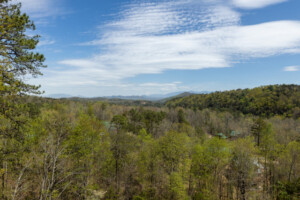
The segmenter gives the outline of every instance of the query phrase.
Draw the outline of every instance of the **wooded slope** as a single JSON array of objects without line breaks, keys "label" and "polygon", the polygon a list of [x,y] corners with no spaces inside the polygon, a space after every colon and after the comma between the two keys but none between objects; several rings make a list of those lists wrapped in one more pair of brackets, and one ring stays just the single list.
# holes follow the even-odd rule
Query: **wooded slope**
[{"label": "wooded slope", "polygon": [[240,89],[228,91],[220,92],[216,92],[208,94],[202,94],[192,95],[187,97],[181,98],[177,98],[167,101],[166,105],[170,107],[180,107],[196,109],[200,109],[211,108],[217,110],[222,110],[239,111],[245,114],[251,114],[255,115],[264,116],[285,115],[283,116],[298,118],[300,115],[300,85],[271,85],[267,86],[264,86],[251,89]]}]

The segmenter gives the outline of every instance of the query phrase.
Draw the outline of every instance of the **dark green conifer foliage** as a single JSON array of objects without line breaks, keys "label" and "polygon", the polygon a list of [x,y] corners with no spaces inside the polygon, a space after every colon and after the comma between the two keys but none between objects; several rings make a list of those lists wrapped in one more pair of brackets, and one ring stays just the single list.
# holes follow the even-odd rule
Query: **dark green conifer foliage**
[{"label": "dark green conifer foliage", "polygon": [[35,26],[26,14],[20,12],[21,4],[14,4],[9,0],[0,0],[0,106],[0,115],[9,120],[12,125],[16,130],[24,121],[24,114],[28,113],[29,108],[23,102],[20,97],[30,94],[40,94],[39,86],[29,84],[24,81],[24,77],[30,75],[35,77],[41,74],[40,69],[45,66],[43,63],[45,59],[43,55],[35,52],[34,51],[39,41],[39,36],[37,35],[31,36],[26,33],[35,30]]},{"label": "dark green conifer foliage", "polygon": [[[11,189],[8,185],[9,183],[8,178],[13,177],[11,181],[19,179],[12,175],[20,174],[19,178],[27,167],[19,163],[23,151],[22,149],[25,138],[23,130],[26,122],[32,116],[31,107],[24,98],[29,94],[40,94],[39,86],[29,84],[24,81],[24,77],[41,75],[40,69],[45,66],[43,63],[45,59],[43,55],[34,51],[39,41],[39,35],[30,36],[27,31],[32,31],[36,29],[33,23],[26,14],[20,12],[21,4],[8,0],[0,0],[0,159],[0,164],[1,176],[0,199],[6,199],[11,198],[15,199],[17,194],[17,188],[12,196],[8,194]],[[16,189],[18,185],[16,181]]]}]

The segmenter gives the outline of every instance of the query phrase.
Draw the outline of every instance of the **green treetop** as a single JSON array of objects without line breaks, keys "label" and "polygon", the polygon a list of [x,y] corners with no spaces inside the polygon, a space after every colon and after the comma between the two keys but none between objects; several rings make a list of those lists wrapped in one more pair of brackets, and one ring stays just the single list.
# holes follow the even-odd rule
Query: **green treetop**
[{"label": "green treetop", "polygon": [[34,76],[41,75],[40,68],[45,67],[43,63],[45,59],[43,55],[32,51],[36,48],[39,41],[39,35],[30,36],[27,31],[35,30],[35,26],[28,16],[20,11],[21,4],[13,4],[7,0],[0,0],[0,74],[0,91],[3,96],[17,94],[39,93],[38,89],[39,87],[25,83],[22,79],[26,75],[30,75]]},{"label": "green treetop", "polygon": [[[0,0],[0,117],[7,119],[10,125],[6,125],[12,129],[17,130],[26,120],[29,109],[24,101],[20,101],[20,97],[29,94],[40,94],[39,86],[32,85],[25,82],[23,78],[30,76],[36,77],[36,76],[41,75],[40,69],[45,66],[43,63],[45,59],[43,55],[34,51],[39,41],[39,36],[28,34],[28,32],[36,29],[33,23],[26,14],[20,12],[21,4],[19,3],[14,3],[9,0]],[[5,132],[13,132],[8,130]]]}]

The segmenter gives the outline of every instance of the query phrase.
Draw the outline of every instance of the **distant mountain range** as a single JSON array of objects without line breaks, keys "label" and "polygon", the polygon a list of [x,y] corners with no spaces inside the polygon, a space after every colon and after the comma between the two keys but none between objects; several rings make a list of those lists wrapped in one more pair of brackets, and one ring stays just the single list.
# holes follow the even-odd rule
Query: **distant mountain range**
[{"label": "distant mountain range", "polygon": [[58,99],[63,98],[70,98],[74,97],[74,96],[66,94],[49,94],[51,95],[46,95],[45,97]]},{"label": "distant mountain range", "polygon": [[205,94],[210,93],[209,91],[205,91],[199,92],[190,91],[188,92],[175,92],[166,94],[162,94],[144,95],[140,95],[124,96],[120,95],[112,96],[92,97],[76,96],[71,95],[67,94],[56,94],[46,95],[46,97],[51,98],[59,99],[66,98],[71,98],[78,97],[76,98],[95,99],[113,99],[132,100],[138,100],[155,101],[168,100],[172,98],[183,97],[189,96],[195,94]]}]

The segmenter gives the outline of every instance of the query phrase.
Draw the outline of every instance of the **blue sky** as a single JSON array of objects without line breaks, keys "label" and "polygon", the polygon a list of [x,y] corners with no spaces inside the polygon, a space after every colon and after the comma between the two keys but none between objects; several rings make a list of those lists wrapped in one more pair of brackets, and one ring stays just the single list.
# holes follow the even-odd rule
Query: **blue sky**
[{"label": "blue sky", "polygon": [[42,36],[37,50],[46,56],[48,68],[42,70],[44,75],[35,79],[27,79],[31,83],[40,84],[46,95],[60,93],[85,96],[89,97],[115,95],[136,95],[166,93],[181,91],[211,91],[253,87],[270,84],[300,84],[300,0],[147,0],[88,0],[84,1],[74,0],[21,0],[24,12],[28,13],[35,22],[37,28],[36,33]]}]

